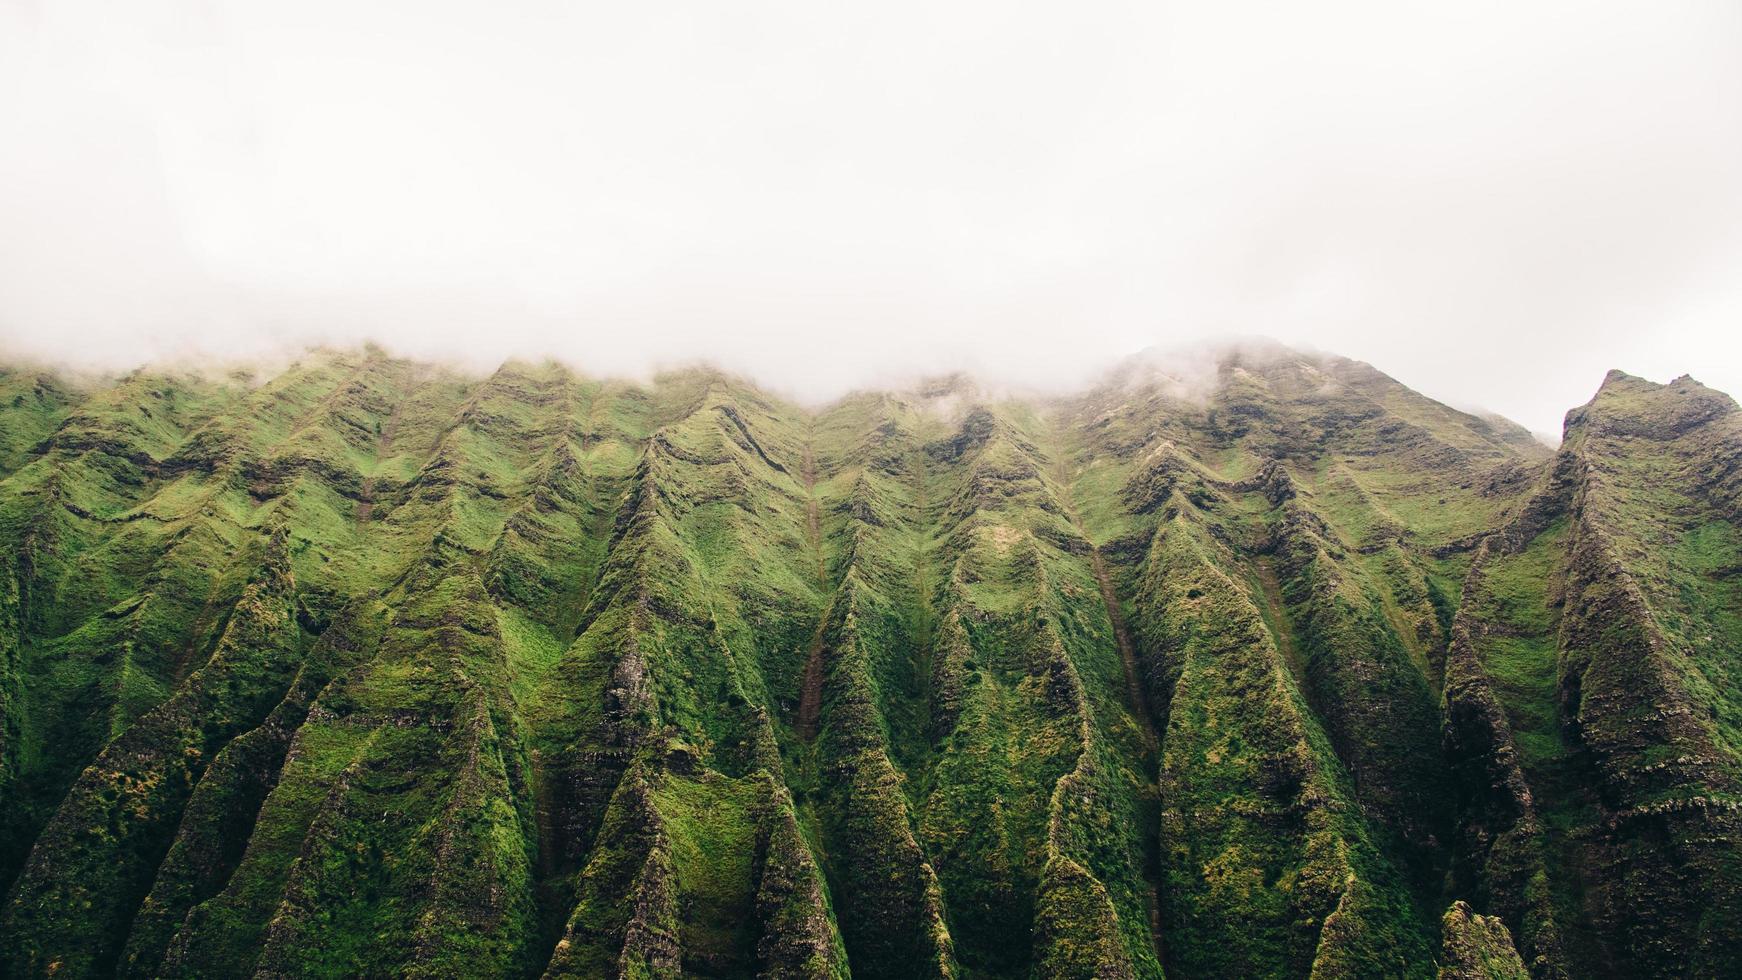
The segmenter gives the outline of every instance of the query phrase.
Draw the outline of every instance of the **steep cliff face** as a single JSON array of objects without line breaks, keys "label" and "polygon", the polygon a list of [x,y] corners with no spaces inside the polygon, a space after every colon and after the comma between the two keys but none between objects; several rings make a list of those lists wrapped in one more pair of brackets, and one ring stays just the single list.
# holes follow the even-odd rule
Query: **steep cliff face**
[{"label": "steep cliff face", "polygon": [[0,972],[10,977],[243,975],[970,977],[1735,975],[1742,967],[1742,421],[1731,399],[1684,379],[1664,387],[1613,373],[1553,453],[1510,424],[1448,410],[1355,361],[1246,346],[1191,377],[1139,360],[1078,397],[1024,400],[984,395],[960,377],[804,410],[718,372],[686,371],[636,385],[516,362],[480,380],[366,351],[316,353],[271,378],[140,373],[98,384],[9,369],[0,377]]}]

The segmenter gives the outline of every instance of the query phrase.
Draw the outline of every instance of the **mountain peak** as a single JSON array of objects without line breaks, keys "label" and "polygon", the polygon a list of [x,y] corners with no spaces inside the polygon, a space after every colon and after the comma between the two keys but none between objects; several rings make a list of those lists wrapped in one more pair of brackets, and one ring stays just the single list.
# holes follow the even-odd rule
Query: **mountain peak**
[{"label": "mountain peak", "polygon": [[1705,386],[1686,373],[1666,384],[1661,384],[1617,370],[1610,370],[1590,402],[1567,413],[1564,441],[1570,441],[1594,424],[1610,434],[1640,436],[1663,439],[1677,437],[1715,420],[1736,414],[1738,405],[1730,396]]}]

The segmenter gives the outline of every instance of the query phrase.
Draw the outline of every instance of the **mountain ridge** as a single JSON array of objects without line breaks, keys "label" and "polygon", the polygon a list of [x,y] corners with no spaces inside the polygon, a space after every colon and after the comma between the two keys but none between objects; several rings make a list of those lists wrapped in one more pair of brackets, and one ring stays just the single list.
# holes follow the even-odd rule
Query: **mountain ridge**
[{"label": "mountain ridge", "polygon": [[13,557],[0,579],[1,966],[8,975],[1081,976],[1481,976],[1724,975],[1742,952],[1742,417],[1734,401],[1685,377],[1663,386],[1612,371],[1552,450],[1518,425],[1444,407],[1358,361],[1245,343],[1176,370],[1145,356],[1076,394],[1013,399],[955,375],[806,409],[716,369],[686,369],[636,384],[520,361],[473,379],[367,348],[315,352],[270,378],[137,372],[96,384],[0,368],[0,537]]}]

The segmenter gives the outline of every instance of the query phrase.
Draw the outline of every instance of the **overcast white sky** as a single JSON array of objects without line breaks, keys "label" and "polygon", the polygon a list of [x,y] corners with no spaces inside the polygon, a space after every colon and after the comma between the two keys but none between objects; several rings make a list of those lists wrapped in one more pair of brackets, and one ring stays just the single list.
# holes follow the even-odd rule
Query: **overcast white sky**
[{"label": "overcast white sky", "polygon": [[1548,432],[1616,366],[1663,381],[1682,372],[1742,394],[1742,3],[1718,2],[1024,3],[1000,2],[328,2],[0,0],[0,349],[109,368],[189,353],[257,356],[291,343],[376,339],[407,353],[493,362],[511,354],[554,354],[601,373],[705,356],[815,399],[908,371],[962,366],[1017,383],[1070,383],[1123,353],[1223,334],[1259,334],[1363,358],[1441,400],[1488,407]]}]

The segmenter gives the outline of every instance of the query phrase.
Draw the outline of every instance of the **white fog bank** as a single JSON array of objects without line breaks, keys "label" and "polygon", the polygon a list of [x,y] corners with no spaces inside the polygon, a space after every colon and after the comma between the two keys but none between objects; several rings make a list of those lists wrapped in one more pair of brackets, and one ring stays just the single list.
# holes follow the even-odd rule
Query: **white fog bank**
[{"label": "white fog bank", "polygon": [[1366,360],[1435,398],[1493,410],[1550,434],[1613,366],[1660,381],[1684,373],[1736,394],[1742,387],[1742,6],[1732,2],[940,4],[331,2],[0,0],[0,354],[106,369],[187,356],[262,358],[316,343],[379,341],[399,353],[490,366],[509,356],[555,356],[595,373],[643,373],[654,365],[709,359],[812,401],[912,373],[956,369],[1026,387],[1070,387],[1130,351],[1230,335],[1262,335]]}]

